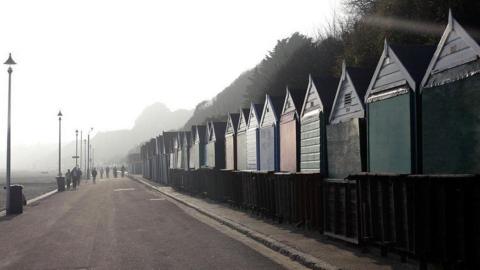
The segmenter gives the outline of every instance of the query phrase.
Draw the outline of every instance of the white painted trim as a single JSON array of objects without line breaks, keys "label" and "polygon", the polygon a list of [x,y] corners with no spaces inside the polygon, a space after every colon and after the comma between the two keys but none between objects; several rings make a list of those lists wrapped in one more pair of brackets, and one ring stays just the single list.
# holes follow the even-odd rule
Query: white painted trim
[{"label": "white painted trim", "polygon": [[414,79],[413,79],[408,71],[395,53],[393,49],[389,46],[387,40],[385,39],[384,45],[384,49],[376,68],[373,76],[371,80],[368,88],[364,98],[364,101],[366,104],[368,99],[371,94],[372,89],[376,81],[382,66],[384,62],[385,58],[390,57],[394,58],[395,62],[397,62],[399,65],[400,70],[403,74],[412,91],[416,92],[416,83]]},{"label": "white painted trim", "polygon": [[424,76],[421,83],[421,93],[432,73],[433,68],[437,62],[439,57],[448,38],[452,31],[456,31],[459,36],[466,42],[468,46],[474,50],[478,57],[480,57],[480,46],[464,29],[452,15],[451,9],[449,12],[449,18],[448,23],[444,32],[438,44],[434,54],[431,60]]}]

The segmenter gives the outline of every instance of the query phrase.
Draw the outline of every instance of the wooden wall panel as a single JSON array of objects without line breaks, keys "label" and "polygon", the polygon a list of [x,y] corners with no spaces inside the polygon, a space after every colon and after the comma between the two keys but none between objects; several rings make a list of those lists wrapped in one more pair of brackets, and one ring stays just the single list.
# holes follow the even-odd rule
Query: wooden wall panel
[{"label": "wooden wall panel", "polygon": [[246,132],[241,132],[243,133],[238,133],[237,138],[237,170],[247,170],[247,137]]},{"label": "wooden wall panel", "polygon": [[299,168],[298,169],[299,160],[300,156],[298,151],[299,149],[299,123],[294,119],[290,121],[280,124],[280,171],[291,172],[297,172]]}]

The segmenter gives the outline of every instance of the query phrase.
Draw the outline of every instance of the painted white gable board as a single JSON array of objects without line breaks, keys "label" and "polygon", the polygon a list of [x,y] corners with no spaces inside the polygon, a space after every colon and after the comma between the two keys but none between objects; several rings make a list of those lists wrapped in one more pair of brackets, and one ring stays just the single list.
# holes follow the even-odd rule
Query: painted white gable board
[{"label": "painted white gable board", "polygon": [[304,100],[302,107],[301,113],[301,117],[309,116],[310,114],[314,114],[319,113],[324,110],[323,109],[323,105],[316,87],[312,77],[313,76],[309,75],[309,81],[306,94]]},{"label": "painted white gable board", "polygon": [[[365,114],[364,106],[356,88],[346,68],[345,61],[342,66],[342,75],[338,86],[333,105],[330,115],[329,120],[333,124],[341,122],[350,120],[352,118],[363,118]],[[345,102],[347,96],[349,96],[350,102]]]},{"label": "painted white gable board", "polygon": [[266,94],[266,101],[263,108],[262,113],[260,124],[261,127],[275,125],[278,123],[279,116],[276,115],[275,109],[270,96]]},{"label": "painted white gable board", "polygon": [[235,130],[232,118],[230,112],[228,115],[227,124],[225,132],[225,135],[230,134],[235,134]]},{"label": "painted white gable board", "polygon": [[287,86],[285,98],[282,109],[282,115],[292,111],[296,110],[294,102],[290,92],[288,88]]},{"label": "painted white gable board", "polygon": [[246,117],[245,114],[243,111],[243,109],[240,109],[240,117],[237,130],[238,132],[242,132],[246,131],[247,127],[248,119],[248,112]]},{"label": "painted white gable board", "polygon": [[258,115],[257,114],[254,104],[252,102],[250,112],[248,120],[247,128],[249,129],[254,128],[258,128],[259,124],[259,119],[260,119]]},{"label": "painted white gable board", "polygon": [[369,99],[375,94],[379,94],[384,91],[390,89],[406,84],[414,91],[416,91],[416,83],[405,67],[395,53],[388,44],[389,43],[385,40],[383,52],[378,63],[371,81],[365,96],[365,103],[368,103]]},{"label": "painted white gable board", "polygon": [[439,73],[458,66],[480,59],[480,45],[469,35],[452,15],[450,10],[448,24],[441,38],[426,72],[421,84],[422,89],[426,86],[430,78],[433,74]]}]

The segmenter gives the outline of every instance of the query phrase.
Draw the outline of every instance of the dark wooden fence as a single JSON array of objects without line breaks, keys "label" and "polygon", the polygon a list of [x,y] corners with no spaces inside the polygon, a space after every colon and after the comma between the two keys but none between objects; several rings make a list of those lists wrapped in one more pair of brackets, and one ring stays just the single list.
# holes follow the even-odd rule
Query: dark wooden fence
[{"label": "dark wooden fence", "polygon": [[418,260],[425,270],[427,263],[439,264],[445,269],[480,269],[480,179],[473,175],[408,175],[364,174],[352,175],[343,180],[324,179],[318,174],[257,172],[202,169],[192,171],[170,170],[171,185],[178,190],[229,204],[266,218],[288,223],[318,231],[330,237],[367,247],[379,248],[382,254],[395,253],[405,259],[409,258]]}]

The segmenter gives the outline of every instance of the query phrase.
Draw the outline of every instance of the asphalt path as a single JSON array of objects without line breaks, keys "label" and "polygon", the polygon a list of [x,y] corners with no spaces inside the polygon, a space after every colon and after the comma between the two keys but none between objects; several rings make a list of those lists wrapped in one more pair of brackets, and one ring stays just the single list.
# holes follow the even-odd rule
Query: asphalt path
[{"label": "asphalt path", "polygon": [[293,268],[288,263],[283,265],[282,260],[241,238],[200,219],[158,193],[132,180],[124,178],[99,181],[95,185],[91,183],[81,185],[79,190],[59,193],[26,207],[24,213],[17,216],[0,218],[0,269],[274,269]]}]

